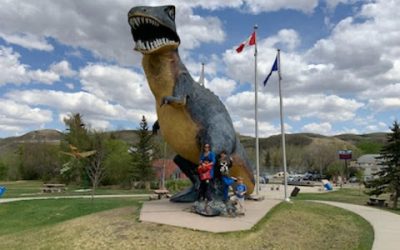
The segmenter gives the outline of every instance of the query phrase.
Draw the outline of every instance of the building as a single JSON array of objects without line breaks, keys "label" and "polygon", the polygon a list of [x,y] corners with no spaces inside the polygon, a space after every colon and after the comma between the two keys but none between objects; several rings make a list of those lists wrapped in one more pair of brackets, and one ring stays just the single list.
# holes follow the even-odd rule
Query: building
[{"label": "building", "polygon": [[380,156],[379,154],[367,154],[360,156],[355,163],[354,166],[363,170],[364,175],[365,179],[367,179],[371,178],[373,174],[381,170],[382,166],[382,165],[379,164],[383,161],[379,159],[376,158]]},{"label": "building", "polygon": [[186,175],[182,173],[178,166],[170,159],[157,159],[152,162],[152,165],[155,171],[157,179],[160,179],[162,176],[164,164],[165,164],[165,178],[166,180],[173,179],[187,179]]}]

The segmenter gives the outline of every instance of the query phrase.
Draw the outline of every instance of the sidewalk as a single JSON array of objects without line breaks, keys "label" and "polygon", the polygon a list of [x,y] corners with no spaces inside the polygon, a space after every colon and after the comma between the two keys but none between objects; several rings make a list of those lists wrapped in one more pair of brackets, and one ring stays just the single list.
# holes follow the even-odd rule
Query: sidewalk
[{"label": "sidewalk", "polygon": [[[57,199],[63,199],[84,198],[90,198],[93,196],[89,195],[73,195],[69,196],[53,196],[33,197],[29,197],[9,198],[0,198],[0,204],[2,203],[6,203],[19,201],[32,200],[36,200]],[[120,198],[139,197],[145,198],[149,197],[149,194],[125,194],[121,195],[94,195],[94,198]]]},{"label": "sidewalk", "polygon": [[[246,200],[245,203],[246,212],[245,216],[239,216],[234,218],[218,216],[216,217],[206,217],[190,212],[190,209],[193,203],[174,203],[166,199],[144,202],[140,216],[140,221],[171,225],[181,227],[197,230],[207,231],[216,233],[249,230],[265,216],[269,210],[281,202],[284,198],[283,185],[261,185],[261,189],[260,194],[266,198],[261,201]],[[319,187],[301,187],[301,192],[318,192]],[[293,189],[295,186],[288,186],[288,196]],[[275,187],[274,191],[271,191],[271,186]],[[279,186],[279,190],[275,189]]]},{"label": "sidewalk", "polygon": [[375,208],[366,206],[355,205],[351,204],[337,202],[323,201],[316,201],[314,202],[322,203],[346,209],[358,214],[368,221],[373,227],[374,231],[374,241],[372,249],[378,250],[382,249],[389,250],[395,250],[400,249],[400,215]]}]

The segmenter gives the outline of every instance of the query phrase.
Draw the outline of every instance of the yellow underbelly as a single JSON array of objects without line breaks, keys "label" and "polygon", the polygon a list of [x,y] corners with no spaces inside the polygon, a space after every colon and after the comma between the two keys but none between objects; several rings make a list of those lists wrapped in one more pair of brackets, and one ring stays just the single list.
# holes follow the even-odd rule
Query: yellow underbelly
[{"label": "yellow underbelly", "polygon": [[184,107],[173,107],[170,105],[164,105],[160,108],[157,104],[157,110],[158,120],[160,127],[161,132],[163,136],[166,141],[174,150],[178,154],[184,158],[191,161],[196,164],[199,162],[200,151],[199,146],[196,139],[199,129],[198,125],[192,120],[189,114]]}]

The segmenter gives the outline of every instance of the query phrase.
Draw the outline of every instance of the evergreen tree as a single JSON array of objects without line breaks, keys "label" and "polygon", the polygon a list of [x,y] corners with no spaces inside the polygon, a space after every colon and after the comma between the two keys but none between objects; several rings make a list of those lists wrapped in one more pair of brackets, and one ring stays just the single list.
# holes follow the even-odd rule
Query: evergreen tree
[{"label": "evergreen tree", "polygon": [[152,134],[148,131],[148,127],[147,122],[145,116],[143,116],[141,121],[139,130],[138,134],[139,136],[139,140],[133,147],[131,151],[132,153],[132,167],[131,176],[133,181],[143,181],[146,185],[146,189],[150,189],[150,181],[154,180],[154,176],[155,176],[153,168],[151,162],[153,157],[154,151],[154,147],[152,143]]},{"label": "evergreen tree", "polygon": [[381,170],[374,174],[377,178],[365,184],[369,189],[368,194],[373,195],[379,195],[383,193],[391,193],[391,198],[393,201],[393,208],[397,209],[397,203],[400,196],[400,130],[399,125],[397,121],[395,121],[391,130],[393,132],[387,135],[387,143],[383,147],[381,151],[381,156],[377,158],[382,160],[381,164],[382,166]]},{"label": "evergreen tree", "polygon": [[273,168],[272,161],[270,152],[269,150],[267,151],[266,152],[264,160],[264,163],[266,170],[270,172],[271,173],[275,172],[273,170]]},{"label": "evergreen tree", "polygon": [[[89,132],[84,123],[82,115],[79,113],[75,113],[68,116],[69,117],[64,118],[64,122],[67,128],[66,129],[67,131],[64,135],[64,139],[61,143],[60,147],[62,152],[70,152],[72,147],[77,148],[80,152],[85,151],[91,150],[90,140],[89,136]],[[64,163],[61,172],[61,176],[63,181],[67,183],[72,181],[85,187],[89,187],[89,178],[84,167],[90,164],[87,158],[79,159],[75,159],[64,155],[63,158]]]}]

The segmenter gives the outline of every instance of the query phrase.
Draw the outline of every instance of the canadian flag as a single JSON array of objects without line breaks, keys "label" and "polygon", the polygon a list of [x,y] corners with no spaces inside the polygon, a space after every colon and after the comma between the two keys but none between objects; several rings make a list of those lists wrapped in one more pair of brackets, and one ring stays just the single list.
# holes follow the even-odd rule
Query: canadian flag
[{"label": "canadian flag", "polygon": [[236,49],[237,53],[238,53],[242,52],[245,47],[248,46],[255,45],[256,43],[256,32],[254,31],[248,39],[240,44]]}]

